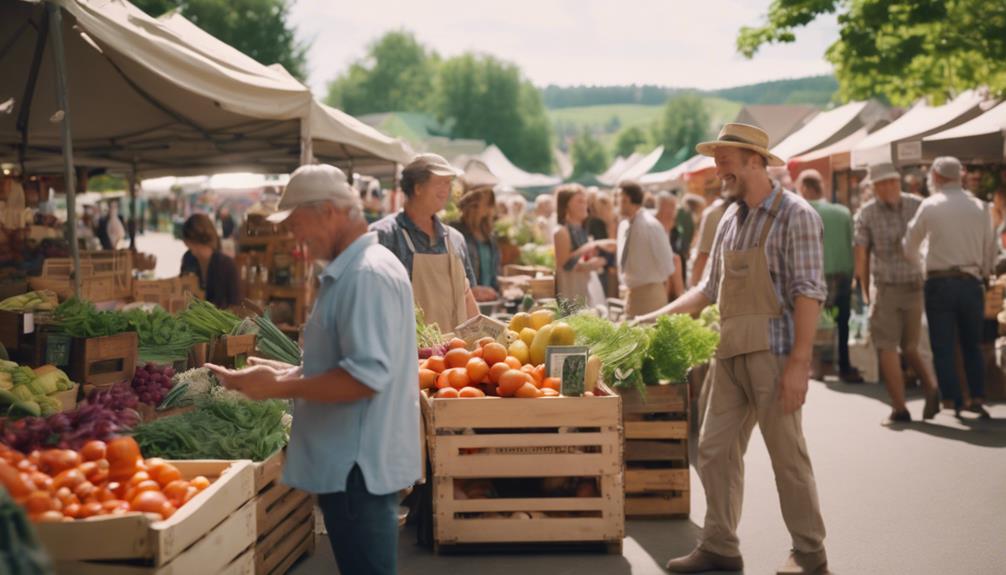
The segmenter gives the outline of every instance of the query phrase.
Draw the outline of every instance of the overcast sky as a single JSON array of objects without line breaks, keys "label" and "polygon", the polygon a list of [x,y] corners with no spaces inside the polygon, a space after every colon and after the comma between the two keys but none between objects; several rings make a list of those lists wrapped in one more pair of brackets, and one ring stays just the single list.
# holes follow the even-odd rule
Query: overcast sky
[{"label": "overcast sky", "polygon": [[716,88],[832,72],[823,51],[839,36],[835,17],[825,18],[800,31],[795,44],[765,48],[750,62],[736,53],[735,40],[740,26],[761,24],[771,0],[425,0],[415,1],[367,0],[352,2],[329,0],[295,0],[290,16],[300,38],[313,41],[308,57],[309,83],[317,95],[324,95],[326,83],[364,53],[367,45],[388,30],[402,28],[412,30],[423,43],[447,57],[469,50],[483,51],[518,64],[534,84],[656,84],[680,87]]}]

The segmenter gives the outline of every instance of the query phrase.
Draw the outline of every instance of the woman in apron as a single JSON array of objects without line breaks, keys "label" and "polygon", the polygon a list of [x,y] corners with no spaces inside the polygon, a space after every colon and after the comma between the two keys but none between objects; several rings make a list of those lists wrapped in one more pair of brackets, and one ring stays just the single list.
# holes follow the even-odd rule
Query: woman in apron
[{"label": "woman in apron", "polygon": [[590,239],[584,224],[588,216],[588,198],[585,190],[580,184],[570,184],[559,187],[556,191],[556,208],[558,226],[553,237],[556,266],[555,278],[558,298],[564,300],[577,301],[591,306],[604,305],[604,294],[596,272],[606,266],[606,260],[597,254],[600,248],[610,252],[614,240],[595,241]]},{"label": "woman in apron", "polygon": [[420,154],[402,171],[401,188],[406,197],[404,209],[395,214],[389,215],[371,225],[371,230],[378,232],[378,241],[394,253],[410,274],[415,303],[423,312],[426,323],[435,324],[445,333],[452,332],[457,325],[478,314],[478,308],[470,288],[476,281],[469,261],[464,237],[460,232],[443,224],[436,214],[445,207],[450,197],[454,178],[462,174],[443,158],[435,154]]}]

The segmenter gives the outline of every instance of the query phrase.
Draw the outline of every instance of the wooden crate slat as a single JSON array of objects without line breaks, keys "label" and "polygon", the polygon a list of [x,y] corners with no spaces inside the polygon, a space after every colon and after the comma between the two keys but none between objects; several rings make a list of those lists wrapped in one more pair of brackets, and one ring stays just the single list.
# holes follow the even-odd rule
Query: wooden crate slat
[{"label": "wooden crate slat", "polygon": [[626,468],[625,473],[625,488],[627,493],[661,492],[670,491],[685,491],[689,489],[690,477],[690,469],[638,469]]},{"label": "wooden crate slat", "polygon": [[257,553],[263,557],[270,555],[273,549],[290,536],[292,531],[302,523],[309,517],[313,519],[313,503],[309,504],[303,502],[300,506],[296,508],[280,522],[273,526],[271,530],[262,534],[256,544]]},{"label": "wooden crate slat", "polygon": [[619,420],[620,402],[616,397],[585,397],[581,398],[527,399],[501,398],[487,398],[476,401],[429,400],[436,404],[432,419],[434,433],[444,429],[469,428],[508,428],[531,427],[602,427]]},{"label": "wooden crate slat", "polygon": [[603,453],[549,454],[494,455],[475,454],[471,455],[439,454],[433,459],[434,476],[447,475],[462,478],[581,476],[601,475],[618,472],[621,465],[621,458],[615,458],[611,452]]},{"label": "wooden crate slat", "polygon": [[626,421],[624,424],[626,439],[687,439],[688,435],[688,421]]},{"label": "wooden crate slat", "polygon": [[521,432],[509,433],[446,435],[440,435],[435,438],[438,450],[455,450],[465,448],[495,448],[499,449],[510,448],[517,449],[541,447],[560,447],[613,446],[618,438],[617,429],[607,429],[601,432],[525,433]]},{"label": "wooden crate slat", "polygon": [[437,503],[439,512],[447,514],[462,513],[497,512],[538,511],[600,511],[606,508],[606,499],[602,497],[585,498],[573,497],[544,497],[542,498],[505,498],[456,500],[449,498],[440,499]]},{"label": "wooden crate slat", "polygon": [[669,494],[657,496],[647,496],[627,495],[625,499],[625,514],[629,517],[655,517],[688,516],[690,512],[690,492],[682,492],[674,495]]},{"label": "wooden crate slat", "polygon": [[273,506],[267,509],[263,513],[258,516],[259,533],[261,534],[270,532],[275,526],[284,521],[284,519],[311,500],[311,496],[307,493],[301,490],[289,489]]},{"label": "wooden crate slat", "polygon": [[454,520],[442,526],[438,542],[444,544],[465,543],[534,542],[580,542],[620,540],[623,536],[608,518],[555,518],[550,517],[541,519],[484,518],[465,520]]},{"label": "wooden crate slat", "polygon": [[625,444],[625,461],[681,461],[687,464],[688,458],[688,444],[683,440],[627,440]]},{"label": "wooden crate slat", "polygon": [[254,463],[255,485],[255,489],[257,493],[262,491],[272,482],[280,479],[285,461],[285,450],[279,450],[267,459],[261,462]]},{"label": "wooden crate slat", "polygon": [[673,384],[646,386],[646,395],[645,400],[636,389],[619,390],[623,403],[623,414],[678,413],[685,413],[687,409],[687,392],[683,389],[685,385]]},{"label": "wooden crate slat", "polygon": [[309,539],[313,539],[314,531],[313,506],[304,506],[303,512],[299,511],[296,515],[300,522],[285,523],[279,531],[286,536],[279,539],[269,547],[256,545],[256,573],[269,574],[280,572],[277,568],[283,562]]},{"label": "wooden crate slat", "polygon": [[314,553],[316,542],[313,532],[311,532],[308,537],[302,540],[299,545],[271,570],[270,575],[279,575],[287,573],[296,562],[303,556],[309,556]]}]

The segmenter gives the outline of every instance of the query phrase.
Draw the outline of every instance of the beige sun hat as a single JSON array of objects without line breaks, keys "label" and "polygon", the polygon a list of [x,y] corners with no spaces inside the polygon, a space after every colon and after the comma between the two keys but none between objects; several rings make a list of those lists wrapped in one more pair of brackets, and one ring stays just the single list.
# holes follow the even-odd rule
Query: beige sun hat
[{"label": "beige sun hat", "polygon": [[769,166],[785,166],[785,161],[771,153],[768,148],[769,138],[765,131],[755,126],[741,123],[729,123],[724,125],[715,141],[704,142],[697,145],[695,150],[700,154],[706,156],[714,156],[716,147],[732,147],[750,150],[765,157]]}]

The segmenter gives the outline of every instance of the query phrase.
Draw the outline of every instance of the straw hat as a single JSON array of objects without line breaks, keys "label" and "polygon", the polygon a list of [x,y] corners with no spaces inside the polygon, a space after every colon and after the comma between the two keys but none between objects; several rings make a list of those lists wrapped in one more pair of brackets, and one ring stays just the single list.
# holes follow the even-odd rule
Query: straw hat
[{"label": "straw hat", "polygon": [[769,138],[765,131],[757,127],[740,123],[727,123],[721,130],[716,141],[702,142],[696,146],[696,151],[700,154],[706,156],[714,156],[716,147],[732,147],[750,150],[765,157],[769,166],[785,166],[785,161],[771,153],[768,148]]}]

